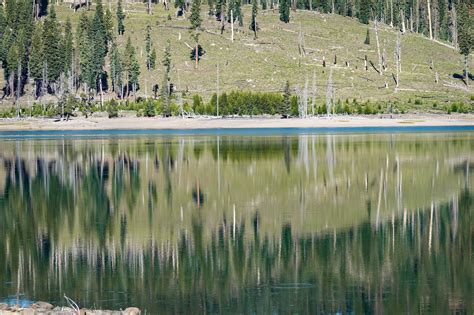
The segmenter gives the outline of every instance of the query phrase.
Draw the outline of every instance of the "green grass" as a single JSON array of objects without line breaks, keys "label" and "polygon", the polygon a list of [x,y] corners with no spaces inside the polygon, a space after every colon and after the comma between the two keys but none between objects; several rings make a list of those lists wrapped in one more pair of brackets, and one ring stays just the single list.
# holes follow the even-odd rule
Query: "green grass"
[{"label": "green grass", "polygon": [[[251,6],[244,6],[244,27],[239,27],[236,23],[234,41],[230,41],[230,24],[226,25],[225,33],[220,35],[218,22],[212,17],[207,17],[208,7],[202,6],[203,26],[204,30],[200,36],[200,42],[206,52],[197,70],[189,57],[191,49],[185,44],[193,45],[188,20],[174,17],[174,8],[166,12],[162,5],[153,5],[153,15],[146,14],[145,4],[126,4],[125,9],[127,14],[125,36],[118,39],[123,48],[128,35],[136,46],[141,66],[140,87],[137,96],[145,96],[145,82],[147,95],[151,96],[153,83],[161,85],[163,74],[161,61],[166,40],[171,40],[173,69],[172,80],[177,88],[187,92],[185,98],[189,100],[197,92],[207,101],[216,90],[216,65],[220,67],[220,91],[240,90],[281,91],[287,78],[293,88],[297,85],[304,86],[307,77],[311,90],[313,71],[316,71],[318,102],[325,102],[327,81],[329,70],[336,53],[338,62],[334,67],[333,79],[336,90],[336,98],[363,101],[387,101],[405,103],[409,100],[422,99],[422,104],[408,103],[409,111],[433,110],[432,104],[437,101],[437,108],[442,109],[449,103],[456,101],[468,102],[473,90],[463,90],[464,82],[451,76],[455,73],[460,74],[463,68],[461,55],[457,51],[442,44],[429,40],[421,35],[408,33],[402,36],[402,72],[400,76],[400,84],[397,89],[391,75],[394,71],[394,53],[396,38],[396,29],[382,25],[380,32],[381,47],[386,51],[388,70],[381,77],[370,65],[368,71],[364,71],[364,54],[376,65],[378,61],[373,25],[370,26],[371,46],[364,44],[367,26],[359,23],[356,19],[335,15],[304,11],[291,12],[291,21],[287,25],[278,20],[278,11],[259,11],[258,22],[261,29],[255,41],[248,26]],[[148,22],[153,26],[153,40],[158,56],[157,70],[146,71],[144,46],[145,30]],[[64,4],[57,9],[59,19],[64,22],[67,16],[71,17],[75,28],[81,11],[75,13]],[[301,58],[298,49],[298,34],[300,29],[304,32],[307,55]],[[439,75],[439,84],[435,83],[435,72],[429,67],[431,58]],[[322,58],[326,57],[327,67],[322,67]],[[456,88],[444,84],[459,85]],[[169,13],[173,20],[167,19]],[[383,88],[386,82],[389,88]]]}]

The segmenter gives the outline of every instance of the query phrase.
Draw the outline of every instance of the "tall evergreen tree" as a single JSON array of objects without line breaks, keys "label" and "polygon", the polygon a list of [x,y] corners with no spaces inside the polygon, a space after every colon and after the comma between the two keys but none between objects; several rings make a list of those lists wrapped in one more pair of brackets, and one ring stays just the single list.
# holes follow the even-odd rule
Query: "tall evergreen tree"
[{"label": "tall evergreen tree", "polygon": [[471,6],[465,3],[462,3],[457,6],[457,12],[458,40],[460,53],[464,56],[465,69],[464,70],[465,81],[468,86],[470,81],[468,67],[469,60],[469,56],[474,47],[474,15]]},{"label": "tall evergreen tree", "polygon": [[125,15],[122,6],[122,0],[118,0],[116,15],[117,17],[117,25],[118,33],[119,35],[123,35],[125,31],[125,27],[124,23]]},{"label": "tall evergreen tree", "polygon": [[110,71],[112,82],[112,88],[116,93],[118,95],[122,96],[123,90],[123,66],[122,57],[117,45],[116,40],[112,40],[110,55]]},{"label": "tall evergreen tree", "polygon": [[52,83],[57,81],[64,68],[63,53],[61,49],[62,36],[59,28],[59,24],[57,21],[55,10],[55,6],[51,6],[50,12],[45,20],[44,25],[44,53],[48,68],[48,81]]},{"label": "tall evergreen tree", "polygon": [[79,19],[79,22],[77,28],[77,46],[79,54],[80,76],[81,81],[85,86],[85,92],[88,94],[91,88],[95,88],[94,68],[93,61],[93,41],[91,40],[89,35],[91,26],[91,22],[86,12],[84,10]]},{"label": "tall evergreen tree", "polygon": [[257,37],[258,24],[257,23],[258,5],[257,0],[252,0],[252,16],[251,23],[249,27],[254,33],[254,39],[258,38]]},{"label": "tall evergreen tree", "polygon": [[107,54],[108,49],[107,32],[104,20],[104,13],[102,4],[101,0],[96,0],[96,10],[92,22],[90,26],[89,36],[92,46],[92,54],[93,76],[95,82],[92,88],[98,91],[98,86],[100,89],[100,84],[103,79],[104,73],[105,58]]},{"label": "tall evergreen tree", "polygon": [[6,18],[5,16],[3,7],[1,7],[0,10],[0,40],[3,36],[3,35],[5,32],[7,24]]},{"label": "tall evergreen tree", "polygon": [[215,0],[207,0],[208,5],[209,9],[208,15],[211,16],[214,14],[214,8]]},{"label": "tall evergreen tree", "polygon": [[74,56],[73,36],[72,25],[70,19],[71,18],[68,18],[65,25],[64,36],[64,41],[62,45],[62,47],[64,55],[64,73],[67,74],[72,68],[73,54]]},{"label": "tall evergreen tree", "polygon": [[151,61],[152,47],[151,32],[151,28],[150,24],[148,24],[146,30],[145,44],[146,58],[146,63],[147,69],[150,69],[151,67]]},{"label": "tall evergreen tree", "polygon": [[162,62],[164,67],[164,75],[162,87],[161,92],[161,96],[163,108],[163,114],[165,117],[170,116],[171,112],[170,111],[170,98],[171,94],[170,85],[171,60],[171,45],[169,40],[168,40],[165,48],[164,55]]},{"label": "tall evergreen tree", "polygon": [[358,16],[359,21],[364,24],[369,24],[371,5],[370,0],[360,0],[360,7],[359,11]]},{"label": "tall evergreen tree", "polygon": [[155,69],[156,67],[156,60],[157,58],[156,49],[153,47],[150,57],[150,67],[151,69]]},{"label": "tall evergreen tree", "polygon": [[[135,93],[137,86],[140,73],[140,69],[138,61],[136,54],[135,48],[132,44],[129,36],[125,47],[123,63],[124,67],[124,71],[126,72],[127,78],[127,89],[132,88]],[[128,89],[127,92],[128,94]]]},{"label": "tall evergreen tree", "polygon": [[289,23],[290,17],[290,0],[279,0],[279,7],[280,21],[287,23]]},{"label": "tall evergreen tree", "polygon": [[112,40],[113,34],[113,26],[114,28],[113,21],[112,12],[108,9],[107,9],[104,16],[104,23],[106,34],[106,38],[108,43],[109,42]]},{"label": "tall evergreen tree", "polygon": [[38,94],[39,87],[43,76],[44,58],[43,36],[43,32],[42,23],[40,22],[36,24],[33,34],[30,53],[29,66],[29,72],[30,78],[34,80],[35,84],[35,98]]},{"label": "tall evergreen tree", "polygon": [[190,18],[191,28],[194,30],[198,29],[201,27],[202,19],[200,15],[201,9],[201,0],[195,0],[192,2]]}]

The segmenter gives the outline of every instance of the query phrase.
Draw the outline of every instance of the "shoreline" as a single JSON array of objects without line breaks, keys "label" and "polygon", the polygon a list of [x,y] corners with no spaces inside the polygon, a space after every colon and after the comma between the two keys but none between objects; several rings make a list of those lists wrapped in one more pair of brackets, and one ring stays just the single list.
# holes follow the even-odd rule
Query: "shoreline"
[{"label": "shoreline", "polygon": [[391,119],[389,115],[361,116],[313,117],[305,119],[292,118],[288,119],[282,119],[275,117],[233,118],[200,117],[196,118],[187,118],[173,117],[169,118],[153,117],[128,117],[116,118],[92,117],[87,119],[82,117],[73,118],[68,121],[58,121],[54,119],[40,119],[36,118],[18,119],[0,119],[0,132],[17,131],[58,131],[113,130],[187,130],[226,129],[254,129],[277,128],[325,128],[396,127],[438,127],[461,126],[474,126],[474,114],[403,114],[401,115],[393,115]]}]

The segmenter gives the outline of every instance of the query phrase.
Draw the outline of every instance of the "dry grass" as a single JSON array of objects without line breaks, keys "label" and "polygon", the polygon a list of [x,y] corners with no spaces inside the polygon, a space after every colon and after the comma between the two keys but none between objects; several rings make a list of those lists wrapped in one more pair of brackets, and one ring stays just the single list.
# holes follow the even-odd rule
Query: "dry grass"
[{"label": "dry grass", "polygon": [[[279,21],[277,11],[260,11],[258,17],[261,29],[255,41],[248,27],[251,6],[244,6],[244,26],[235,28],[234,43],[230,39],[230,25],[226,25],[226,32],[220,36],[219,22],[207,16],[208,6],[202,6],[203,26],[204,30],[200,36],[200,41],[206,53],[196,70],[190,58],[190,47],[193,43],[187,19],[174,17],[174,9],[167,11],[160,5],[154,5],[152,15],[146,14],[145,4],[128,4],[125,8],[127,12],[125,37],[118,39],[123,46],[129,35],[137,48],[141,66],[140,89],[136,95],[151,95],[152,84],[161,84],[163,75],[161,61],[166,40],[171,40],[173,69],[172,80],[179,89],[187,92],[187,98],[197,92],[207,99],[216,91],[216,64],[220,69],[220,91],[238,90],[281,91],[287,78],[293,86],[303,86],[307,77],[310,88],[314,70],[316,71],[318,100],[323,101],[326,96],[326,86],[330,65],[334,68],[333,78],[338,99],[379,100],[387,100],[405,102],[411,99],[423,99],[428,101],[420,106],[408,105],[413,110],[424,110],[430,102],[468,101],[473,90],[462,90],[452,86],[461,80],[452,78],[454,73],[461,73],[462,61],[459,53],[445,44],[429,40],[418,34],[406,34],[402,36],[402,72],[400,76],[400,87],[396,88],[393,79],[396,30],[388,27],[381,27],[381,44],[386,53],[388,69],[381,77],[372,67],[364,71],[364,54],[376,65],[378,61],[375,44],[375,36],[371,25],[371,45],[364,45],[367,26],[361,24],[355,19],[333,15],[304,11],[292,12],[291,22],[286,24]],[[145,30],[148,22],[153,26],[153,41],[157,50],[159,62],[156,70],[146,71],[144,46]],[[69,15],[75,25],[81,13],[74,14],[67,6],[60,6],[57,11],[61,22]],[[301,58],[298,49],[298,35],[301,30],[305,35],[305,44],[307,55]],[[441,81],[435,85],[435,71],[429,68],[431,58]],[[323,56],[327,62],[327,68],[322,67]],[[336,54],[337,64],[331,65]],[[171,22],[167,18],[169,13],[172,17]],[[383,88],[386,82],[389,88]]]}]

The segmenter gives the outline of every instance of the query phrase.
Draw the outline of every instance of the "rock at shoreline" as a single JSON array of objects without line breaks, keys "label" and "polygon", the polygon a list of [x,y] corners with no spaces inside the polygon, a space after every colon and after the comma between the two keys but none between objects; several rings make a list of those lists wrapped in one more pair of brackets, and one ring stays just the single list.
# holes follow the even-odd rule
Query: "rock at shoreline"
[{"label": "rock at shoreline", "polygon": [[[56,306],[55,308],[52,304],[45,302],[36,302],[29,307],[23,308],[18,305],[9,305],[4,303],[0,303],[0,315],[68,315],[78,315],[78,313],[73,309],[69,307],[62,307]],[[142,311],[138,308],[134,307],[129,307],[124,310],[119,311],[105,310],[97,310],[81,309],[79,312],[80,315],[140,315]]]}]

